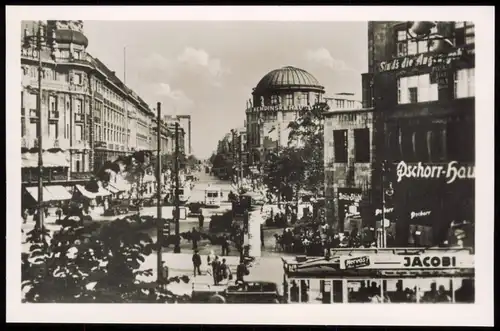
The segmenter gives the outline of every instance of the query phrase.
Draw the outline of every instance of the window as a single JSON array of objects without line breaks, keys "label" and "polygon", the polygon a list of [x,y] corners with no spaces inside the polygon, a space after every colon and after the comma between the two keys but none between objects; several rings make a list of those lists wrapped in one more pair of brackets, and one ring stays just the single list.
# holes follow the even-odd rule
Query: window
[{"label": "window", "polygon": [[76,160],[75,163],[75,168],[76,172],[80,172],[81,162],[80,160]]},{"label": "window", "polygon": [[57,100],[55,96],[50,96],[49,99],[49,108],[51,112],[52,110],[52,112],[57,110]]},{"label": "window", "polygon": [[82,113],[82,100],[78,99],[76,100],[75,101],[76,106],[75,113],[80,114]]},{"label": "window", "polygon": [[59,58],[64,59],[66,59],[70,57],[70,53],[69,50],[60,50],[59,53]]},{"label": "window", "polygon": [[400,141],[400,131],[398,127],[393,127],[389,129],[388,139],[387,137],[388,142],[387,143],[389,155],[391,160],[395,161],[399,161],[402,159]]},{"label": "window", "polygon": [[74,51],[74,52],[73,54],[75,59],[81,59],[81,51]]},{"label": "window", "polygon": [[447,122],[446,135],[446,144],[448,160],[452,161],[453,160],[467,162],[472,162],[475,158],[475,130],[473,121],[467,121],[460,119]]},{"label": "window", "polygon": [[310,101],[309,94],[310,93],[304,92],[302,96],[303,99],[302,104],[305,105],[310,105]]},{"label": "window", "polygon": [[473,45],[475,42],[475,27],[473,22],[465,22],[461,21],[463,22],[455,22],[455,43],[457,47],[463,46],[466,45]]},{"label": "window", "polygon": [[[400,57],[408,55],[412,55],[429,52],[429,44],[428,40],[422,40],[418,41],[413,38],[406,30],[396,30],[396,47],[395,52],[397,57]],[[430,30],[430,35],[437,34],[437,25]]]},{"label": "window", "polygon": [[333,131],[334,139],[334,158],[336,163],[346,163],[348,158],[348,153],[347,130],[335,130]]},{"label": "window", "polygon": [[410,129],[412,128],[408,127],[402,129],[401,136],[400,147],[401,151],[402,159],[408,162],[413,162],[416,160],[415,155],[414,142],[415,137],[414,132]]},{"label": "window", "polygon": [[289,93],[290,94],[286,94],[286,101],[287,105],[293,105],[293,94]]},{"label": "window", "polygon": [[38,97],[37,94],[28,93],[27,108],[31,110],[32,109],[37,109],[37,101]]},{"label": "window", "polygon": [[82,74],[80,73],[75,73],[73,76],[73,83],[77,85],[81,85],[82,83]]},{"label": "window", "polygon": [[21,137],[24,137],[26,134],[26,125],[25,120],[23,117],[21,120]]},{"label": "window", "polygon": [[459,70],[455,73],[454,82],[454,98],[462,98],[471,97],[475,96],[475,71],[473,67],[468,69],[463,69]]},{"label": "window", "polygon": [[416,159],[416,160],[421,161],[428,161],[429,159],[429,155],[427,147],[427,132],[423,130],[419,129],[420,130],[416,130],[413,134],[413,147]]},{"label": "window", "polygon": [[445,138],[444,135],[445,132],[443,127],[439,125],[433,125],[427,132],[427,148],[430,162],[437,162],[444,161],[444,146],[445,140],[442,138]]},{"label": "window", "polygon": [[30,136],[37,137],[39,136],[38,125],[36,122],[30,122],[29,125],[29,132]]},{"label": "window", "polygon": [[49,124],[49,137],[53,139],[57,139],[58,137],[58,128],[56,123],[53,123]]},{"label": "window", "polygon": [[81,141],[82,139],[82,126],[80,125],[76,125],[75,128],[75,140],[77,141]]},{"label": "window", "polygon": [[438,86],[437,81],[435,84],[431,84],[430,77],[429,73],[424,75],[403,77],[398,78],[397,87],[398,85],[398,103],[401,104],[415,103],[419,102],[438,101]]},{"label": "window", "polygon": [[408,91],[409,103],[418,103],[418,91],[417,87],[411,87],[407,89],[409,90]]},{"label": "window", "polygon": [[366,163],[370,162],[370,131],[367,127],[363,129],[355,129],[354,134],[355,162],[362,163]]},{"label": "window", "polygon": [[274,105],[278,104],[278,95],[272,95],[271,98],[271,104]]}]

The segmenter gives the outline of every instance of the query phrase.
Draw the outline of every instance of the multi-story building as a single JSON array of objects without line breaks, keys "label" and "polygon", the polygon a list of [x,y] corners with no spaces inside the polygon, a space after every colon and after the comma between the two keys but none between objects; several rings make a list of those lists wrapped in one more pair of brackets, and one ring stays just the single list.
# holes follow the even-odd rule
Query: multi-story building
[{"label": "multi-story building", "polygon": [[[91,62],[87,60],[86,48],[89,42],[83,33],[83,25],[81,21],[58,21],[38,22],[28,21],[22,23],[21,60],[22,87],[21,92],[21,124],[22,146],[28,149],[35,147],[38,143],[38,121],[41,121],[42,135],[42,146],[46,151],[56,147],[63,150],[63,167],[53,167],[53,160],[43,160],[46,167],[43,174],[47,182],[58,181],[64,182],[71,179],[84,180],[89,178],[91,167],[91,146],[89,140],[93,95],[91,90],[90,79],[95,72]],[[34,184],[38,174],[38,169],[30,167],[22,167],[23,184]],[[41,57],[42,79],[42,87],[41,110],[37,106],[39,57]],[[63,168],[56,178],[51,175],[59,168]],[[39,32],[43,39],[39,44],[36,37]],[[40,54],[37,46],[41,46]]]},{"label": "multi-story building", "polygon": [[[103,62],[87,53],[88,40],[84,34],[82,21],[24,21],[22,25],[21,48],[21,71],[22,77],[21,104],[21,123],[22,147],[29,152],[38,144],[38,120],[42,121],[42,143],[44,150],[61,149],[60,160],[56,160],[53,155],[44,156],[44,171],[45,183],[89,180],[93,172],[98,171],[106,161],[112,161],[136,150],[156,150],[155,114],[141,97],[127,87]],[[24,153],[23,160],[22,178],[25,185],[35,185],[38,175],[37,162],[33,161],[32,153]],[[173,132],[170,122],[162,121],[162,151],[173,152]],[[40,30],[43,40],[41,40],[42,90],[41,111],[38,110],[37,102],[38,94],[38,74],[39,60],[37,35]],[[180,132],[181,139],[180,150],[184,151],[185,132],[181,127]]]},{"label": "multi-story building", "polygon": [[475,108],[474,59],[474,24],[470,22],[370,22],[368,28],[368,42],[369,68],[368,73],[363,75],[363,98],[365,105],[374,107],[374,134],[375,146],[372,158],[374,171],[372,208],[382,208],[382,191],[386,200],[386,219],[395,224],[396,241],[400,246],[412,243],[423,244],[438,244],[446,240],[452,222],[465,221],[474,223]]},{"label": "multi-story building", "polygon": [[293,121],[299,116],[299,112],[321,101],[325,91],[315,77],[303,69],[287,66],[270,72],[264,76],[253,90],[251,100],[247,101],[246,118],[246,128],[250,160],[250,164],[262,162],[267,151],[288,146],[288,124]]},{"label": "multi-story building", "polygon": [[[330,108],[324,118],[324,156],[325,178],[325,202],[327,220],[339,231],[350,231],[350,224],[345,224],[347,212],[354,214],[359,213],[364,205],[369,205],[370,201],[372,174],[373,136],[373,108],[362,108],[351,98],[341,99],[338,95],[335,99],[325,98]],[[362,224],[356,224],[359,230]]]}]

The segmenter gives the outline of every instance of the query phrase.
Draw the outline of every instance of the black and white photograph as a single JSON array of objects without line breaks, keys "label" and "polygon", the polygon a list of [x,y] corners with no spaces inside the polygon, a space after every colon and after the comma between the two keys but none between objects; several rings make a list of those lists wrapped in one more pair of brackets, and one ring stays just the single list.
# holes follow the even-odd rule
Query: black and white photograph
[{"label": "black and white photograph", "polygon": [[77,321],[93,322],[222,323],[360,324],[493,325],[493,127],[494,9],[490,7],[219,7],[40,7],[7,7],[7,103],[7,319],[13,321],[52,322]]}]

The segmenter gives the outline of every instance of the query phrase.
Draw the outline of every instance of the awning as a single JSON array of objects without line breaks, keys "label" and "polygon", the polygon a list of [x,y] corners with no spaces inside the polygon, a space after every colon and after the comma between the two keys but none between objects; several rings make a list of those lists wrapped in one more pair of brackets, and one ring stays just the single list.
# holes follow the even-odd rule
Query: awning
[{"label": "awning", "polygon": [[[69,167],[69,163],[66,156],[63,152],[58,152],[54,153],[46,151],[44,151],[42,155],[43,167]],[[31,168],[38,167],[38,153],[33,153],[27,152],[21,154],[22,168]]]},{"label": "awning", "polygon": [[96,193],[91,192],[87,190],[81,185],[78,185],[77,183],[76,187],[79,192],[85,197],[91,199],[95,199],[97,195]]},{"label": "awning", "polygon": [[108,184],[108,187],[107,185],[106,189],[113,194],[115,194],[121,191],[119,191],[119,190],[110,184]]},{"label": "awning", "polygon": [[100,186],[98,191],[97,193],[91,192],[87,190],[81,185],[76,185],[76,187],[80,192],[81,194],[87,198],[92,199],[94,199],[99,196],[108,196],[112,194],[107,190]]},{"label": "awning", "polygon": [[[55,200],[50,191],[45,187],[43,189],[43,202],[47,202]],[[26,187],[26,189],[30,195],[34,198],[34,200],[38,202],[38,187]]]},{"label": "awning", "polygon": [[69,193],[67,189],[62,186],[58,185],[54,185],[56,186],[47,186],[46,188],[51,194],[54,198],[56,200],[70,200],[72,197],[71,193]]}]

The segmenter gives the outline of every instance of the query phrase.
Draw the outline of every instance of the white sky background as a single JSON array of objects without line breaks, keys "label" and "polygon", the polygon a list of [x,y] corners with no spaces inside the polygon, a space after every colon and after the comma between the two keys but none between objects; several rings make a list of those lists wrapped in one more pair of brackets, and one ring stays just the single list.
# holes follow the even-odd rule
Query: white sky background
[{"label": "white sky background", "polygon": [[165,114],[192,114],[192,136],[193,152],[199,157],[208,157],[216,148],[217,141],[232,128],[243,126],[246,102],[251,96],[252,89],[265,74],[274,69],[289,65],[304,69],[317,78],[326,89],[326,95],[341,92],[354,92],[361,99],[361,73],[367,72],[367,22],[274,22],[242,21],[100,21],[84,20],[84,31],[89,40],[88,51],[104,63],[122,79],[124,71],[124,47],[126,47],[126,83],[140,95],[153,108],[159,100]]}]

